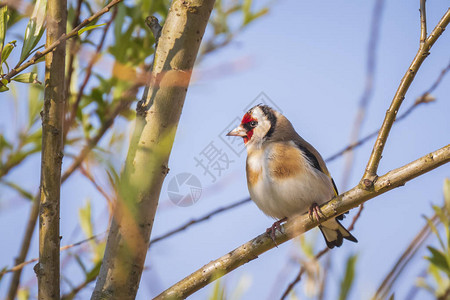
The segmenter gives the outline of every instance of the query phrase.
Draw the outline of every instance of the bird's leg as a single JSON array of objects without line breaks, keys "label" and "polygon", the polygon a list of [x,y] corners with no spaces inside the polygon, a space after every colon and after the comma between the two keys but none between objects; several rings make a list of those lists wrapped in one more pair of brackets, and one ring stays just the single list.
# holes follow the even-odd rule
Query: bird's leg
[{"label": "bird's leg", "polygon": [[323,215],[321,216],[325,217],[324,213],[322,212],[320,207],[317,203],[313,203],[310,208],[309,211],[309,216],[311,220],[314,220],[314,217],[316,217],[316,220],[319,221],[320,221],[321,217],[320,215]]},{"label": "bird's leg", "polygon": [[281,223],[285,222],[287,219],[287,217],[284,218],[279,220],[275,222],[274,222],[272,226],[266,229],[266,233],[270,236],[274,243],[276,247],[278,246],[275,240],[275,236],[277,228],[281,233],[282,231]]}]

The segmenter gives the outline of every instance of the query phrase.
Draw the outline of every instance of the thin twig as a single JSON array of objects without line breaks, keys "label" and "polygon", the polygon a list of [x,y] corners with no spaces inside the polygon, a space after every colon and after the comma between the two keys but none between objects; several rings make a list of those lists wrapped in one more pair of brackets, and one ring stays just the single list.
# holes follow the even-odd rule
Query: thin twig
[{"label": "thin twig", "polygon": [[93,138],[89,139],[87,143],[81,151],[79,155],[75,158],[70,166],[66,170],[62,176],[63,181],[67,179],[81,164],[93,148],[95,147],[106,132],[113,124],[116,117],[122,112],[129,107],[136,98],[136,94],[141,85],[140,83],[136,83],[123,93],[122,98],[116,106],[110,115],[103,123],[97,134]]},{"label": "thin twig", "polygon": [[[440,149],[416,160],[402,167],[391,171],[380,177],[374,184],[374,188],[370,190],[364,189],[358,185],[346,192],[320,207],[324,215],[322,222],[345,212],[353,208],[358,206],[368,200],[395,188],[403,185],[408,181],[434,169],[446,163],[450,162],[450,144]],[[215,280],[248,262],[257,258],[263,253],[275,247],[273,240],[265,233],[264,233],[244,244],[225,255],[209,263],[185,278],[157,296],[154,300],[173,298],[185,298]],[[319,222],[310,218],[306,214],[287,222],[283,227],[285,233],[276,232],[275,242],[279,245],[317,226]]]},{"label": "thin twig", "polygon": [[399,109],[405,97],[405,95],[416,75],[421,65],[429,53],[429,51],[439,37],[443,32],[450,21],[450,8],[449,8],[424,43],[419,49],[416,55],[406,73],[402,79],[397,91],[387,112],[371,154],[364,174],[361,181],[362,185],[367,189],[371,189],[377,176],[378,166],[389,134]]},{"label": "thin twig", "polygon": [[67,34],[63,34],[60,38],[46,48],[41,52],[36,52],[34,56],[26,62],[22,64],[18,65],[17,64],[11,71],[3,77],[8,80],[8,82],[16,75],[35,63],[41,58],[47,54],[51,52],[59,45],[63,42],[73,37],[77,36],[79,31],[87,25],[99,17],[108,12],[113,7],[124,0],[113,0],[100,10],[93,15],[83,20],[80,24]]},{"label": "thin twig", "polygon": [[[427,222],[410,243],[394,265],[391,270],[386,276],[381,284],[378,288],[373,298],[371,299],[386,299],[392,287],[399,276],[408,263],[414,256],[432,232]],[[439,217],[435,214],[430,220],[436,225],[439,221]]]},{"label": "thin twig", "polygon": [[[376,52],[379,40],[382,15],[384,7],[384,0],[377,0],[375,3],[372,14],[371,27],[369,35],[369,41],[367,51],[367,64],[365,84],[364,90],[359,102],[358,111],[352,127],[352,132],[350,138],[350,144],[353,144],[358,141],[368,107],[373,95],[373,88],[376,70]],[[341,188],[346,190],[350,178],[354,160],[354,154],[350,149],[345,156],[345,162],[343,171]]]},{"label": "thin twig", "polygon": [[420,14],[421,28],[420,41],[420,45],[422,48],[425,44],[425,43],[427,36],[427,30],[426,11],[426,0],[420,0]]},{"label": "thin twig", "polygon": [[93,184],[95,188],[107,201],[109,206],[111,206],[113,201],[106,191],[99,185],[90,171],[89,171],[81,165],[79,167],[80,172]]},{"label": "thin twig", "polygon": [[[292,282],[290,283],[281,297],[281,300],[285,299],[298,282],[300,281],[303,274],[306,270],[305,270],[304,266],[302,266],[299,271],[299,272]],[[353,217],[352,222],[348,228],[349,231],[352,231],[354,228],[354,226],[357,221],[361,215],[362,211],[364,207],[364,204],[360,204],[357,214]],[[314,259],[317,260],[330,250],[329,248],[324,248],[318,253],[314,256]]]},{"label": "thin twig", "polygon": [[84,93],[84,91],[89,81],[92,74],[92,69],[95,64],[98,60],[107,34],[111,24],[114,20],[117,14],[117,9],[114,9],[112,13],[110,18],[103,29],[103,32],[99,42],[98,43],[96,49],[89,62],[85,70],[85,76],[83,81],[78,91],[76,99],[72,106],[65,123],[64,128],[64,140],[66,139],[67,135],[75,120],[78,108]]},{"label": "thin twig", "polygon": [[[2,276],[7,273],[14,272],[22,269],[26,266],[30,264],[39,260],[39,258],[34,258],[32,259],[27,261],[16,265],[11,268],[0,272],[0,276]],[[88,238],[72,244],[61,247],[60,246],[60,251],[64,251],[74,247],[82,245],[92,240],[97,238],[101,235],[105,233],[104,231],[103,233],[97,234],[92,236]]]},{"label": "thin twig", "polygon": [[[281,297],[281,299],[285,299],[290,292],[294,287],[301,279],[306,270],[307,269],[302,266],[299,272],[292,282],[290,283]],[[328,253],[329,249],[330,248],[324,248],[314,256],[315,261],[316,260],[323,256],[324,254]]]},{"label": "thin twig", "polygon": [[[67,73],[65,86],[66,112],[69,103],[70,89],[72,78],[74,71],[74,65],[75,57],[79,50],[79,42],[78,44],[79,39],[72,39],[74,40],[68,41],[69,53],[68,61],[67,66]],[[77,0],[77,4],[72,22],[72,29],[79,25],[80,21],[81,9],[82,4],[84,0]]]},{"label": "thin twig", "polygon": [[202,217],[195,219],[193,219],[183,225],[179,226],[179,227],[151,240],[149,247],[150,248],[153,244],[158,242],[164,239],[182,231],[195,224],[198,224],[207,220],[213,216],[215,215],[231,209],[239,206],[246,203],[247,203],[251,201],[250,197],[245,199],[241,200],[230,205],[219,208],[213,211]]},{"label": "thin twig", "polygon": [[[129,106],[136,97],[136,94],[141,84],[135,84],[126,91],[123,95],[123,100],[121,100],[108,118],[102,125],[95,137],[89,140],[80,153],[74,160],[69,168],[65,171],[61,177],[61,184],[65,182],[77,169],[81,164],[90,152],[97,144],[114,122],[115,118],[125,109]],[[23,239],[21,245],[19,254],[15,260],[15,264],[19,264],[25,261],[34,232],[39,211],[39,192],[35,197],[28,219]],[[14,300],[19,285],[21,274],[21,269],[14,272],[10,285],[7,300]]]}]

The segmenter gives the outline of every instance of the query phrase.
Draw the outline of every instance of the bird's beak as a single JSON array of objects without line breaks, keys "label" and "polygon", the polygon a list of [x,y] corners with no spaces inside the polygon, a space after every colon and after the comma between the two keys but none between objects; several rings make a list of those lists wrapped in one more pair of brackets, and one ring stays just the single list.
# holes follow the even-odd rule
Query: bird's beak
[{"label": "bird's beak", "polygon": [[247,133],[245,129],[240,125],[239,126],[232,130],[226,135],[229,136],[238,136],[243,137],[247,136]]}]

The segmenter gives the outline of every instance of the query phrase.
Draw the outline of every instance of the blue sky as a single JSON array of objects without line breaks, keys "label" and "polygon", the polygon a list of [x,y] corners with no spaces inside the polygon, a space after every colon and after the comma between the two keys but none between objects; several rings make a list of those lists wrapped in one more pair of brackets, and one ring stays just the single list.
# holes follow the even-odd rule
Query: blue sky
[{"label": "blue sky", "polygon": [[[245,177],[245,152],[238,157],[221,139],[221,134],[236,117],[241,117],[245,108],[263,93],[280,108],[299,133],[327,158],[348,144],[358,104],[365,82],[368,37],[374,1],[318,1],[275,1],[268,15],[255,22],[228,46],[205,58],[194,72],[194,81],[188,92],[169,164],[170,172],[163,187],[152,236],[156,237],[192,219],[248,196]],[[443,166],[367,203],[353,233],[359,240],[359,244],[345,243],[341,248],[333,250],[327,299],[334,299],[344,270],[344,263],[349,254],[358,254],[356,281],[350,299],[369,299],[392,265],[424,223],[422,215],[432,215],[431,204],[442,204],[442,185],[445,178],[450,176],[449,166]],[[195,226],[152,247],[147,260],[137,299],[148,299],[209,262],[223,255],[264,231],[273,221],[258,210],[252,202]],[[397,87],[419,46],[419,1],[385,1],[378,47],[374,91],[361,132],[365,135],[379,128]],[[435,92],[436,102],[419,107],[407,118],[394,126],[389,137],[379,169],[379,175],[408,163],[447,144],[450,137],[450,100],[450,77],[446,77]],[[242,299],[265,299],[278,298],[298,271],[297,259],[302,255],[297,241],[290,241],[270,251],[228,275],[223,280],[230,293],[241,280],[249,280],[249,285]],[[106,227],[104,201],[80,176],[76,176],[62,188],[63,201],[61,211],[63,245],[82,239],[75,212],[88,198],[92,200],[97,232],[102,232]],[[431,51],[406,96],[400,114],[433,83],[450,59],[450,38],[446,31]],[[9,265],[18,248],[24,222],[28,213],[28,203],[14,198],[0,213],[0,223],[3,239],[9,242],[0,251],[0,266]],[[203,190],[199,201],[188,207],[177,207],[169,200],[167,186],[172,177],[184,172],[194,174],[200,180]],[[227,169],[216,175],[216,183],[196,165],[196,160],[211,142],[231,161]],[[400,280],[396,289],[396,299],[403,299],[417,276],[426,267],[423,249]],[[349,182],[352,187],[359,182],[370,154],[374,140],[356,150],[354,168]],[[448,0],[427,1],[429,32],[448,8]],[[25,185],[32,186],[38,182],[39,161],[27,161]],[[327,165],[342,193],[342,174],[344,160],[340,158]],[[308,239],[317,239],[316,250],[326,246],[316,229],[306,235]],[[205,299],[213,287],[208,286],[190,298]],[[24,282],[33,282],[32,267],[27,267]],[[36,237],[29,257],[37,257],[38,250]],[[6,293],[6,282],[0,286],[0,297]],[[432,299],[429,294],[421,291],[420,299]],[[1,131],[7,130],[10,126],[1,121]],[[345,224],[350,223],[355,210],[350,212]],[[303,283],[296,288],[300,295],[303,291]],[[124,157],[117,157],[119,166]],[[125,126],[122,121],[114,126]]]}]

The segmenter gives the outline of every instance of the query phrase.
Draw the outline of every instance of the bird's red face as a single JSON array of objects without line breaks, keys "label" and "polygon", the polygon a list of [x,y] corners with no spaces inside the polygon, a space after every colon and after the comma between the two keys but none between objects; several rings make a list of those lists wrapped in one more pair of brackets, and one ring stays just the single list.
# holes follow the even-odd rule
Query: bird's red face
[{"label": "bird's red face", "polygon": [[250,113],[246,113],[243,117],[243,118],[240,125],[228,133],[227,136],[239,136],[243,137],[245,145],[249,141],[250,141],[253,135],[255,127],[259,124],[258,123],[257,119],[253,117]]}]

